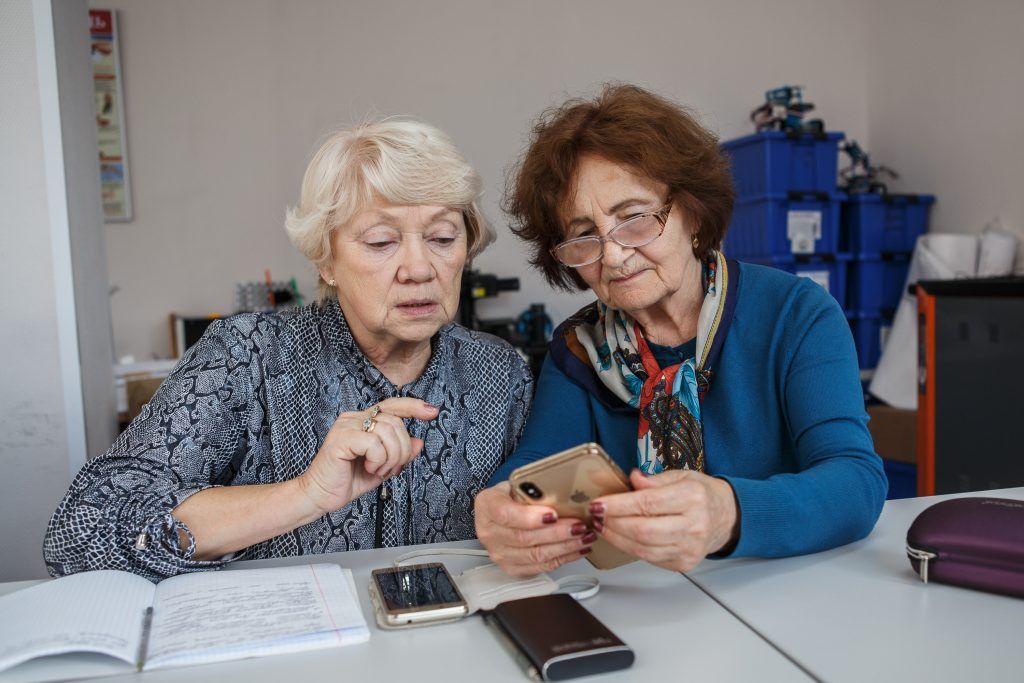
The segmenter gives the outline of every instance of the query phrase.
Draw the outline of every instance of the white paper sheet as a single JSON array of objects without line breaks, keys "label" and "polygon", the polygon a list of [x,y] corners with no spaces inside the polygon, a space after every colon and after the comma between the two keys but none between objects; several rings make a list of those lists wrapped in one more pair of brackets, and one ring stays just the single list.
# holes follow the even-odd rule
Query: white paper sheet
[{"label": "white paper sheet", "polygon": [[357,598],[351,588],[350,571],[332,563],[291,567],[194,574],[167,579],[158,586],[154,601],[155,613],[146,669],[233,659],[282,652],[291,652],[365,641],[370,635]]},{"label": "white paper sheet", "polygon": [[1003,231],[998,228],[998,220],[982,233],[980,241],[977,271],[977,277],[991,277],[1008,275],[1013,272],[1014,265],[1018,247],[1018,240],[1017,236]]},{"label": "white paper sheet", "polygon": [[[1012,272],[1016,248],[1016,237],[997,231],[986,231],[981,238],[972,235],[928,234],[918,237],[898,310],[868,391],[881,400],[895,407],[912,410],[917,408],[918,383],[917,306],[916,297],[907,293],[908,286],[920,280],[935,280],[1008,275]],[[983,265],[985,273],[978,272]]]},{"label": "white paper sheet", "polygon": [[93,571],[73,575],[36,585],[0,598],[0,671],[32,658],[65,652],[93,652],[112,656],[135,665],[144,610],[151,604],[155,586],[141,577],[117,571]]}]

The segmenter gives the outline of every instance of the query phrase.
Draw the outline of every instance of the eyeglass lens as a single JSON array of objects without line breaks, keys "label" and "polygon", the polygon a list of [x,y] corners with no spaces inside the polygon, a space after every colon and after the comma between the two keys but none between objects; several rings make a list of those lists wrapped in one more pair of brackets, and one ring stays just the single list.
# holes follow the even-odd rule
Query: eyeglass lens
[{"label": "eyeglass lens", "polygon": [[[622,222],[609,233],[608,238],[625,247],[637,247],[645,245],[657,237],[663,227],[655,215],[644,215]],[[570,266],[584,264],[598,260],[602,254],[602,240],[598,237],[588,237],[559,245],[556,249],[557,257],[565,264]]]}]

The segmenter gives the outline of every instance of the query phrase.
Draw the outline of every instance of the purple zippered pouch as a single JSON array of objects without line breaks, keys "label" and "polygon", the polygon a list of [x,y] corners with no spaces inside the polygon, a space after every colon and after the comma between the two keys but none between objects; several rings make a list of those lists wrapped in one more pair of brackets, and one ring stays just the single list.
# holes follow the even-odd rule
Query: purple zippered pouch
[{"label": "purple zippered pouch", "polygon": [[967,497],[942,501],[929,507],[919,514],[907,532],[907,552],[912,566],[926,584],[929,580],[1024,598],[1024,501],[989,497]]}]

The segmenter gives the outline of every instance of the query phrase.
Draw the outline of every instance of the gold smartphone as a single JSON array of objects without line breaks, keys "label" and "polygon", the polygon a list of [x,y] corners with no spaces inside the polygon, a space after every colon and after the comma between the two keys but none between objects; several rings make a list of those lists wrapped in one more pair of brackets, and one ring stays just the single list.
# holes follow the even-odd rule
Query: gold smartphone
[{"label": "gold smartphone", "polygon": [[[520,467],[511,473],[509,480],[513,497],[519,502],[550,506],[560,516],[581,519],[589,525],[591,520],[589,505],[591,500],[607,494],[629,492],[631,488],[628,478],[598,443],[585,443]],[[636,560],[636,558],[616,548],[604,539],[599,537],[587,559],[598,569],[610,569]]]}]

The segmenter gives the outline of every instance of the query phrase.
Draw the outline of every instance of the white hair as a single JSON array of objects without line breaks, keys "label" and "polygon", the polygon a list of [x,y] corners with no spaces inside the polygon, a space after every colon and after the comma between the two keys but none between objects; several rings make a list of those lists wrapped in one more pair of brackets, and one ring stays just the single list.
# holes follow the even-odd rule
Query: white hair
[{"label": "white hair", "polygon": [[[477,206],[483,185],[479,175],[458,151],[449,137],[433,126],[414,120],[390,118],[376,122],[358,125],[330,135],[310,161],[303,178],[299,205],[288,210],[285,223],[286,232],[296,248],[319,268],[331,260],[331,239],[334,231],[347,223],[378,199],[397,205],[437,205],[462,211],[467,229],[468,259],[474,257],[494,240],[494,232]],[[320,292],[322,299],[333,290],[321,278]]]}]

